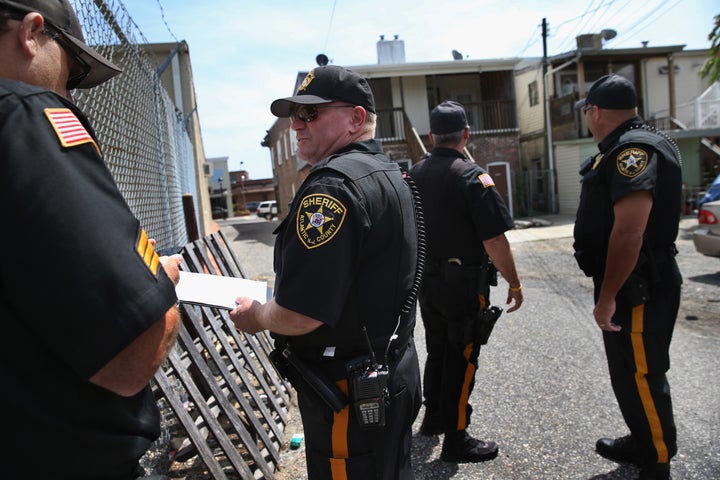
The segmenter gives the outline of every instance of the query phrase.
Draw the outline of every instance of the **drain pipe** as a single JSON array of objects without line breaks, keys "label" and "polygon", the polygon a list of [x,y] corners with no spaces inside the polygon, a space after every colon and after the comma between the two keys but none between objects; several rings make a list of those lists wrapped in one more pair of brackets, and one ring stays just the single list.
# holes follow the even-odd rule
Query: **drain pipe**
[{"label": "drain pipe", "polygon": [[[559,66],[548,70],[544,75],[545,89],[545,107],[548,150],[548,165],[551,173],[550,184],[550,198],[551,212],[556,213],[556,189],[555,185],[556,181],[555,176],[554,153],[552,139],[552,127],[550,109],[550,95],[548,85],[548,78],[556,72],[564,69],[570,65],[579,61],[581,55],[578,53],[575,58],[566,62]],[[553,85],[553,91],[555,90]]]}]

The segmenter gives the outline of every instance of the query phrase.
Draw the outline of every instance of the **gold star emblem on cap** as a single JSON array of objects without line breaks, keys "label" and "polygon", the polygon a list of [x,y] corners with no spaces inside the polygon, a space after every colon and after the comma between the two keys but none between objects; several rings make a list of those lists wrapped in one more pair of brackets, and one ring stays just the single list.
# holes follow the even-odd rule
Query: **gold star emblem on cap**
[{"label": "gold star emblem on cap", "polygon": [[314,70],[311,70],[306,76],[298,89],[298,92],[305,90],[309,85],[315,77],[314,76]]}]

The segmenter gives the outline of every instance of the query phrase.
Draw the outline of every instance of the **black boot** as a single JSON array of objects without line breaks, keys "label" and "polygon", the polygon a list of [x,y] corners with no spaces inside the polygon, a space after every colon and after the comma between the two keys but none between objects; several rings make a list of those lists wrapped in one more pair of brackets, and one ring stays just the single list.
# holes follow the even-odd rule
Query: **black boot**
[{"label": "black boot", "polygon": [[495,442],[489,441],[487,442],[473,438],[464,430],[446,433],[442,448],[440,457],[442,461],[454,463],[459,463],[482,462],[496,458],[498,454],[498,446]]},{"label": "black boot", "polygon": [[638,479],[641,480],[671,480],[670,471],[670,463],[654,463],[652,464],[647,464],[642,466],[640,472]]},{"label": "black boot", "polygon": [[639,455],[634,441],[630,435],[615,439],[601,438],[596,443],[596,450],[599,455],[610,460],[620,463],[639,463]]}]

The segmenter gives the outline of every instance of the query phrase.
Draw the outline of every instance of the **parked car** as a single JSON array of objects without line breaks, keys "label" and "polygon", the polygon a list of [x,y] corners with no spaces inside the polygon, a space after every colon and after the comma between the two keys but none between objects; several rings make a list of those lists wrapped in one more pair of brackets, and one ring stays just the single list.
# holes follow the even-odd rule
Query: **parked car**
[{"label": "parked car", "polygon": [[257,201],[250,201],[245,204],[244,209],[251,213],[256,213],[257,209],[257,207],[263,202]]},{"label": "parked car", "polygon": [[225,219],[228,217],[228,213],[227,209],[221,206],[213,206],[212,209],[212,219]]},{"label": "parked car", "polygon": [[704,255],[716,257],[720,257],[720,200],[709,202],[703,204],[699,207],[698,216],[699,227],[693,233],[693,241],[698,252]]},{"label": "parked car", "polygon": [[277,204],[275,200],[270,201],[265,201],[260,203],[257,208],[256,212],[258,217],[263,217],[269,220],[276,216],[278,212],[277,208]]}]

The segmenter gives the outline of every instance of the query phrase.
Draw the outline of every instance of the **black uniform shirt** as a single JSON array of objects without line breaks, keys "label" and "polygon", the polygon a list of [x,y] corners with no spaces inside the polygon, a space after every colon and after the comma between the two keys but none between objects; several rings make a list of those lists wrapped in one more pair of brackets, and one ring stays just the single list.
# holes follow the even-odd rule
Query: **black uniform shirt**
[{"label": "black uniform shirt", "polygon": [[[128,399],[91,384],[88,379],[159,319],[176,301],[173,283],[167,277],[138,222],[126,204],[100,154],[94,134],[82,113],[71,103],[51,91],[0,78],[0,204],[3,229],[0,239],[0,310],[4,341],[0,353],[0,382],[3,386],[0,407],[10,422],[11,440],[4,453],[24,468],[40,469],[47,464],[58,478],[65,478],[64,472],[83,472],[89,478],[98,478],[141,456],[159,432],[159,414],[150,388]],[[27,454],[39,464],[24,464]]]},{"label": "black uniform shirt", "polygon": [[634,191],[649,191],[653,197],[653,203],[646,230],[646,238],[651,248],[656,250],[667,251],[677,237],[681,204],[681,163],[679,151],[671,141],[651,128],[645,126],[640,117],[636,117],[619,126],[598,144],[600,153],[591,159],[583,172],[583,183],[575,227],[575,250],[590,257],[595,265],[603,264],[606,255],[607,243],[614,221],[613,204]]},{"label": "black uniform shirt", "polygon": [[428,258],[443,260],[450,258],[459,258],[465,265],[479,265],[484,251],[482,241],[495,237],[514,227],[514,223],[502,198],[496,188],[490,175],[476,163],[470,162],[455,149],[437,147],[432,150],[430,157],[419,162],[411,168],[410,175],[416,183],[421,195],[427,235]]},{"label": "black uniform shirt", "polygon": [[[417,257],[417,237],[411,192],[403,178],[398,165],[385,157],[378,141],[370,140],[348,145],[329,159],[315,165],[296,195],[287,217],[277,229],[278,236],[275,249],[275,301],[281,306],[322,321],[325,325],[307,335],[292,338],[291,343],[302,348],[333,346],[343,349],[367,350],[361,327],[366,326],[371,341],[378,344],[387,343],[397,323],[398,315],[414,279]],[[345,176],[331,167],[334,163],[353,162],[360,170]],[[414,325],[414,315],[404,319],[400,329],[408,336]],[[353,163],[345,165],[352,170]]]}]

